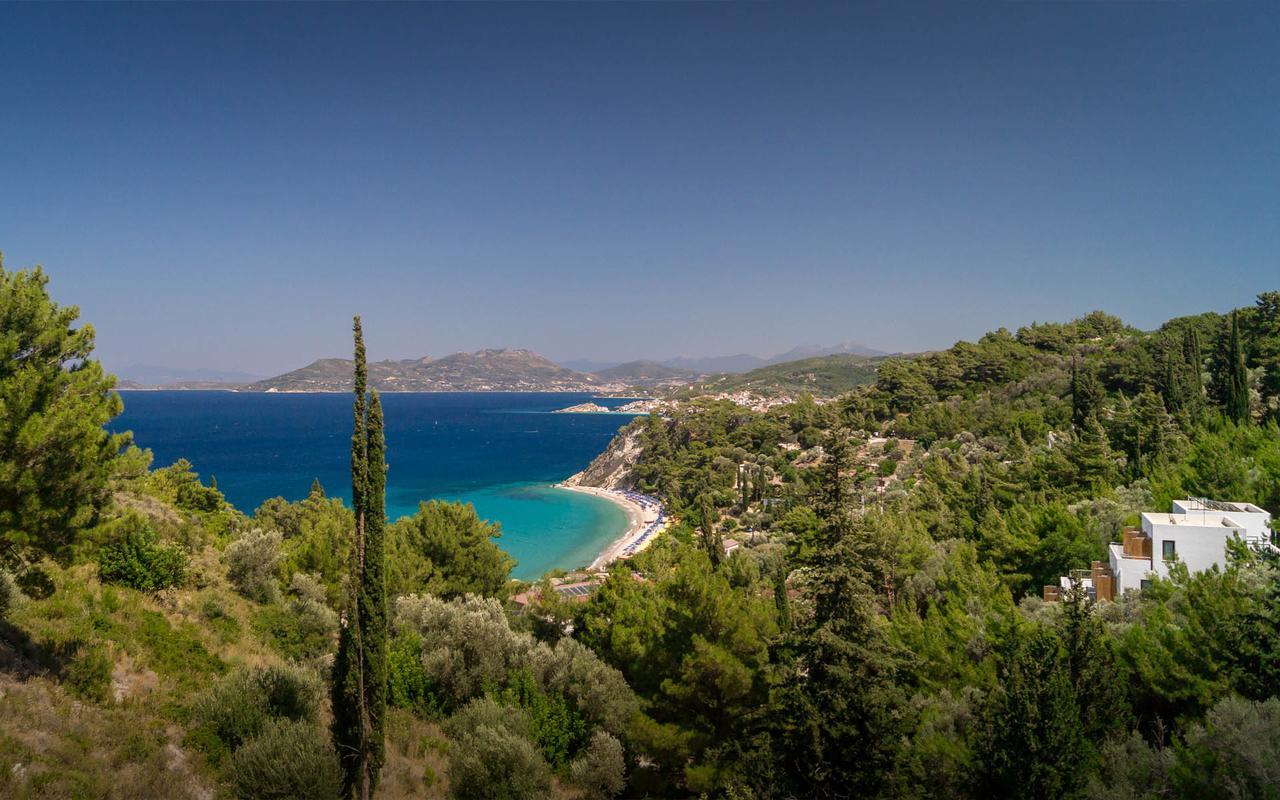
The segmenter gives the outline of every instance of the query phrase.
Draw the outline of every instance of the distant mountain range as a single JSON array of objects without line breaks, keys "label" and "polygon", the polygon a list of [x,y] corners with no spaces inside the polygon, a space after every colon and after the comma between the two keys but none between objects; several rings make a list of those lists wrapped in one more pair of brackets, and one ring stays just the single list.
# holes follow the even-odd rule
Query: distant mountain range
[{"label": "distant mountain range", "polygon": [[674,367],[651,361],[634,361],[607,368],[593,371],[594,376],[606,382],[620,382],[635,385],[657,385],[670,382],[688,382],[700,377],[700,373],[690,370]]},{"label": "distant mountain range", "polygon": [[[428,357],[397,361],[387,360],[370,363],[368,369],[370,387],[383,391],[595,391],[607,382],[597,377],[565,368],[529,350],[486,349],[470,353],[457,353],[437,359]],[[320,359],[300,369],[240,387],[249,391],[351,391],[353,362],[346,359]]]},{"label": "distant mountain range", "polygon": [[565,367],[583,372],[601,375],[613,369],[627,368],[632,370],[636,364],[656,365],[695,375],[733,374],[743,373],[769,365],[809,358],[834,355],[854,355],[868,357],[884,356],[889,353],[871,348],[854,341],[849,341],[831,346],[803,344],[768,358],[745,353],[719,356],[680,356],[660,361],[648,360],[622,363],[618,362],[583,360],[568,360],[561,362]]},{"label": "distant mountain range", "polygon": [[[680,357],[661,361],[641,360],[623,363],[570,361],[560,365],[532,351],[521,349],[487,349],[442,357],[379,361],[368,364],[370,386],[381,391],[614,391],[629,387],[678,388],[717,376],[738,375],[785,362],[837,355],[864,359],[884,354],[856,343],[849,342],[829,347],[802,345],[768,359],[746,354],[712,357]],[[281,375],[263,379],[243,373],[210,370],[139,366],[126,367],[118,372],[121,389],[169,388],[192,389],[232,389],[243,391],[309,392],[348,391],[352,388],[352,360],[327,357]]]}]

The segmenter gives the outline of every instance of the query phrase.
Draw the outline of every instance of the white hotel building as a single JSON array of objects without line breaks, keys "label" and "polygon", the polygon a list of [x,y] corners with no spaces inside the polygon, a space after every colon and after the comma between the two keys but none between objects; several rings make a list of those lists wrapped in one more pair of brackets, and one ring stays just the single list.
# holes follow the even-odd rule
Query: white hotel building
[{"label": "white hotel building", "polygon": [[1057,600],[1078,581],[1097,599],[1111,599],[1125,591],[1144,588],[1154,576],[1168,578],[1170,564],[1176,559],[1193,572],[1224,564],[1227,544],[1236,536],[1250,546],[1276,548],[1276,535],[1269,529],[1270,513],[1250,503],[1225,502],[1202,499],[1174,500],[1170,513],[1142,513],[1141,528],[1125,528],[1123,541],[1110,543],[1107,562],[1094,562],[1089,570],[1077,570],[1062,578],[1058,586],[1045,586],[1045,600]]}]

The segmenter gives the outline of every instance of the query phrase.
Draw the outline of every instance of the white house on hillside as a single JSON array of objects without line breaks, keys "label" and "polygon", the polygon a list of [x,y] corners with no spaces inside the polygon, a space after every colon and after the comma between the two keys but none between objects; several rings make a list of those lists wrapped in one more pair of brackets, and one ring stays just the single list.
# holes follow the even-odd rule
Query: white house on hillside
[{"label": "white house on hillside", "polygon": [[1204,499],[1174,500],[1170,513],[1142,513],[1141,528],[1125,528],[1123,541],[1110,543],[1108,563],[1094,562],[1089,570],[1078,570],[1062,578],[1059,586],[1045,586],[1045,600],[1057,599],[1079,581],[1097,599],[1113,599],[1117,593],[1144,588],[1154,576],[1168,578],[1170,564],[1176,559],[1193,572],[1224,564],[1227,546],[1234,536],[1253,547],[1276,547],[1275,534],[1269,529],[1270,513],[1249,503],[1215,501]]}]

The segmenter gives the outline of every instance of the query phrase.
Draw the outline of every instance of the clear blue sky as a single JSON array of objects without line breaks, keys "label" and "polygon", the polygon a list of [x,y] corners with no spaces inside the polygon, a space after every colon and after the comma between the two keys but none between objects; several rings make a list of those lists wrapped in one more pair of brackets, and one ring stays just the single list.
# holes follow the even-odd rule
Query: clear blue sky
[{"label": "clear blue sky", "polygon": [[0,5],[0,246],[9,269],[44,263],[59,301],[78,304],[99,332],[99,353],[109,366],[142,363],[275,372],[349,350],[349,315],[364,313],[372,357],[406,357],[490,346],[527,346],[555,358],[613,359],[779,351],[801,342],[861,341],[891,351],[939,347],[989,329],[1107,309],[1145,327],[1177,314],[1249,304],[1257,291],[1280,288],[1280,5],[1134,3],[820,6],[784,3],[671,5]]}]

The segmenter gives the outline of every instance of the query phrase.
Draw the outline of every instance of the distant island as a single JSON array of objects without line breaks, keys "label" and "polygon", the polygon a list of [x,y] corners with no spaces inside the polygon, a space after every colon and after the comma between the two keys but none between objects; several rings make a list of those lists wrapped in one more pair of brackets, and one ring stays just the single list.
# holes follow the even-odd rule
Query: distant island
[{"label": "distant island", "polygon": [[[369,363],[369,386],[384,392],[406,391],[411,392],[449,391],[468,392],[501,391],[530,392],[589,392],[610,388],[607,381],[563,367],[536,353],[523,349],[485,349],[470,353],[457,353],[437,359],[427,357],[397,361],[387,360]],[[297,370],[239,387],[243,391],[306,392],[335,392],[352,390],[352,362],[348,359],[319,359]]]},{"label": "distant island", "polygon": [[[569,368],[528,349],[484,349],[445,356],[371,362],[368,366],[370,386],[382,392],[569,392],[614,396],[640,395],[680,396],[690,392],[726,394],[745,391],[763,397],[805,394],[829,398],[874,380],[881,357],[844,352],[770,364],[739,373],[696,370],[645,359],[585,371]],[[346,392],[352,390],[352,360],[322,357],[303,367],[273,377],[249,381],[228,380],[196,370],[145,368],[118,381],[117,388],[127,390],[216,390],[246,392],[295,393]],[[636,409],[621,407],[612,411],[636,414]],[[796,347],[792,353],[808,350]]]},{"label": "distant island", "polygon": [[649,398],[644,398],[631,401],[615,408],[610,408],[594,402],[587,402],[560,409],[552,413],[607,413],[630,414],[646,414],[661,410],[665,404],[660,400]]}]

